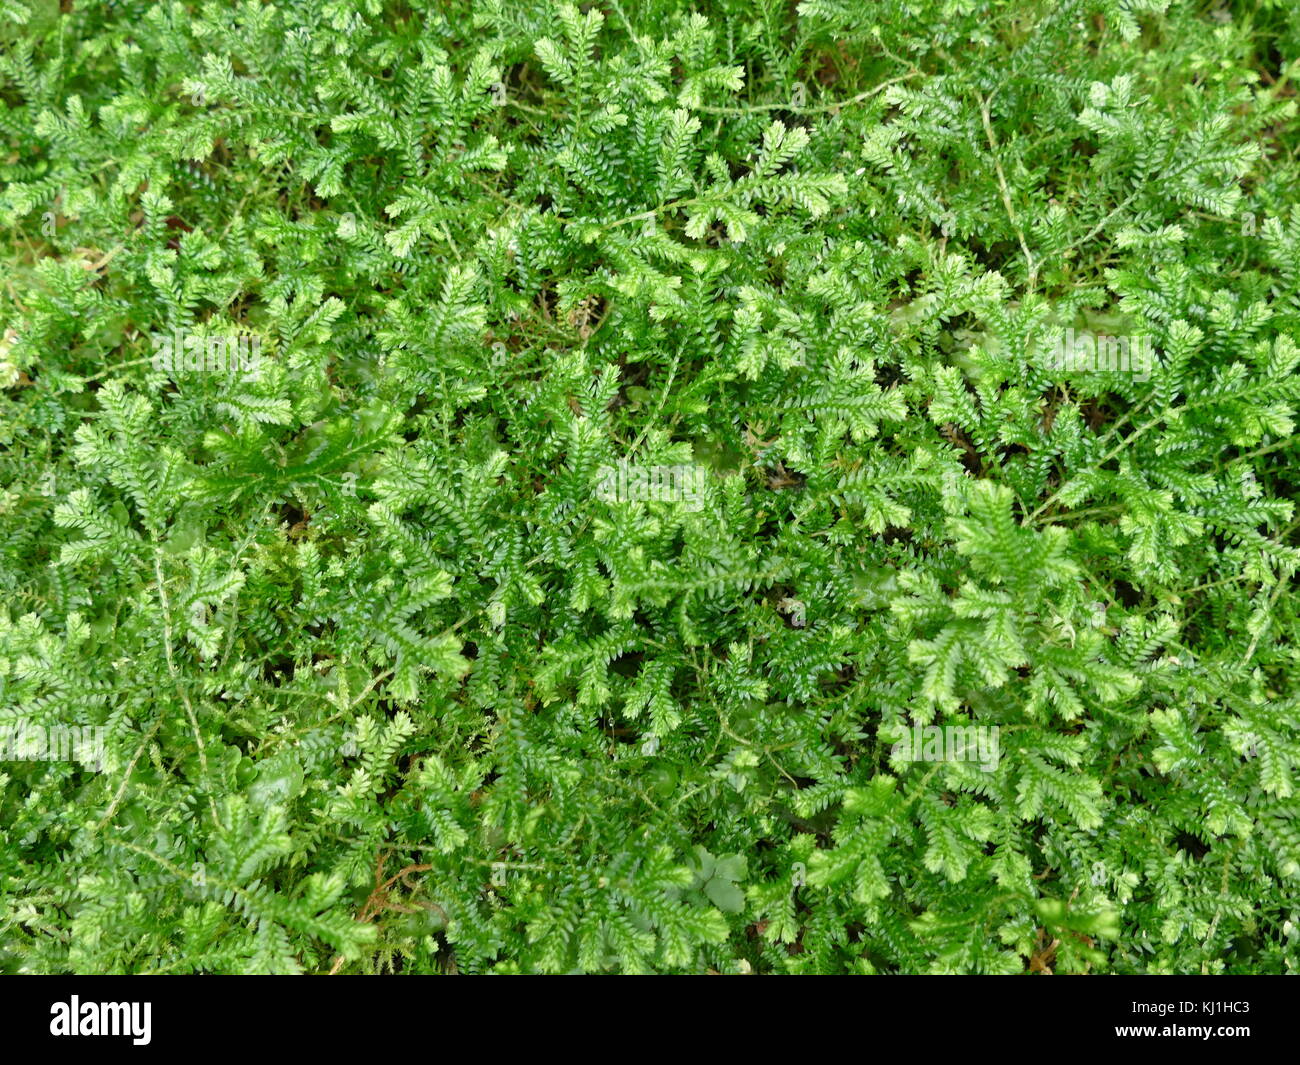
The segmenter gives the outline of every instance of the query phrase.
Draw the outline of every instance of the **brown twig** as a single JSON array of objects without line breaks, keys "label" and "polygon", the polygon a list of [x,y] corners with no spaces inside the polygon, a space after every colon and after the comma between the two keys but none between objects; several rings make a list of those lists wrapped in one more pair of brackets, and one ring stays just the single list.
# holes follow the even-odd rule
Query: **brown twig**
[{"label": "brown twig", "polygon": [[[391,877],[383,879],[384,866],[387,860],[387,854],[381,852],[378,857],[375,873],[375,886],[355,919],[361,923],[371,922],[380,912],[391,911],[408,914],[418,912],[415,908],[391,901],[388,897],[388,890],[400,881],[404,886],[413,891],[418,890],[418,885],[413,885],[407,878],[414,873],[432,870],[432,865],[427,863],[411,864],[404,867]],[[343,955],[337,955],[328,975],[337,975],[346,960]],[[446,911],[434,903],[421,903],[421,908],[437,910],[445,922],[447,918]]]}]

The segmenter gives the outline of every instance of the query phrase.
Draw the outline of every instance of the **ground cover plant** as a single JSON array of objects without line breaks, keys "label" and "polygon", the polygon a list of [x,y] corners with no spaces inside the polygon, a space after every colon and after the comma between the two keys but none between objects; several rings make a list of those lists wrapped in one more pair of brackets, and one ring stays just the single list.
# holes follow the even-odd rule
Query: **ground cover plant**
[{"label": "ground cover plant", "polygon": [[1296,602],[1300,284],[1300,7],[1284,0],[802,0],[204,2],[0,0],[0,971],[30,973],[1286,973],[1300,969],[1300,828]]}]

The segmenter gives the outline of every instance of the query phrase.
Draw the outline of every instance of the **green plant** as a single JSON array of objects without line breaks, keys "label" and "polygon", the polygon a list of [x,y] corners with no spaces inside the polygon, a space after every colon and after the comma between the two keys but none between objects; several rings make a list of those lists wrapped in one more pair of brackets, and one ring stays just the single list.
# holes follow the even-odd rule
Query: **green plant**
[{"label": "green plant", "polygon": [[[1300,397],[1300,168],[1295,96],[1300,18],[1294,5],[1170,0],[608,2],[304,0],[279,3],[0,2],[0,217],[7,243],[0,330],[0,729],[102,728],[102,768],[9,747],[0,772],[0,970],[30,972],[1296,972],[1300,851],[1294,410]],[[1150,373],[1043,359],[1066,327],[1107,340],[1149,339]],[[919,728],[980,729],[999,743],[994,762],[906,760],[897,745]],[[177,335],[210,352],[234,337],[256,341],[256,375],[159,363],[156,337]],[[599,487],[618,464],[706,471],[659,494]]]}]

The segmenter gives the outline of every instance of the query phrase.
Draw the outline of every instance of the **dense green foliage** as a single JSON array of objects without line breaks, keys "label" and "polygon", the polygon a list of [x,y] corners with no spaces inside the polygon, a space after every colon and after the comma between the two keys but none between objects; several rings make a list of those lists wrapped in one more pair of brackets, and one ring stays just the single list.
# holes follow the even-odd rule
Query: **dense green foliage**
[{"label": "dense green foliage", "polygon": [[[1300,399],[1300,6],[1285,0],[803,0],[603,0],[580,7],[544,0],[0,1],[0,728],[102,727],[103,766],[14,756],[0,765],[0,972],[1284,972],[1300,970],[1300,770],[1295,409]],[[154,336],[255,337],[265,363],[256,377],[157,369]],[[1149,339],[1150,373],[1055,367],[1041,356],[1066,327]],[[905,761],[892,747],[914,725],[998,727],[998,765]],[[617,464],[705,467],[700,504],[615,497],[598,486]]]}]

